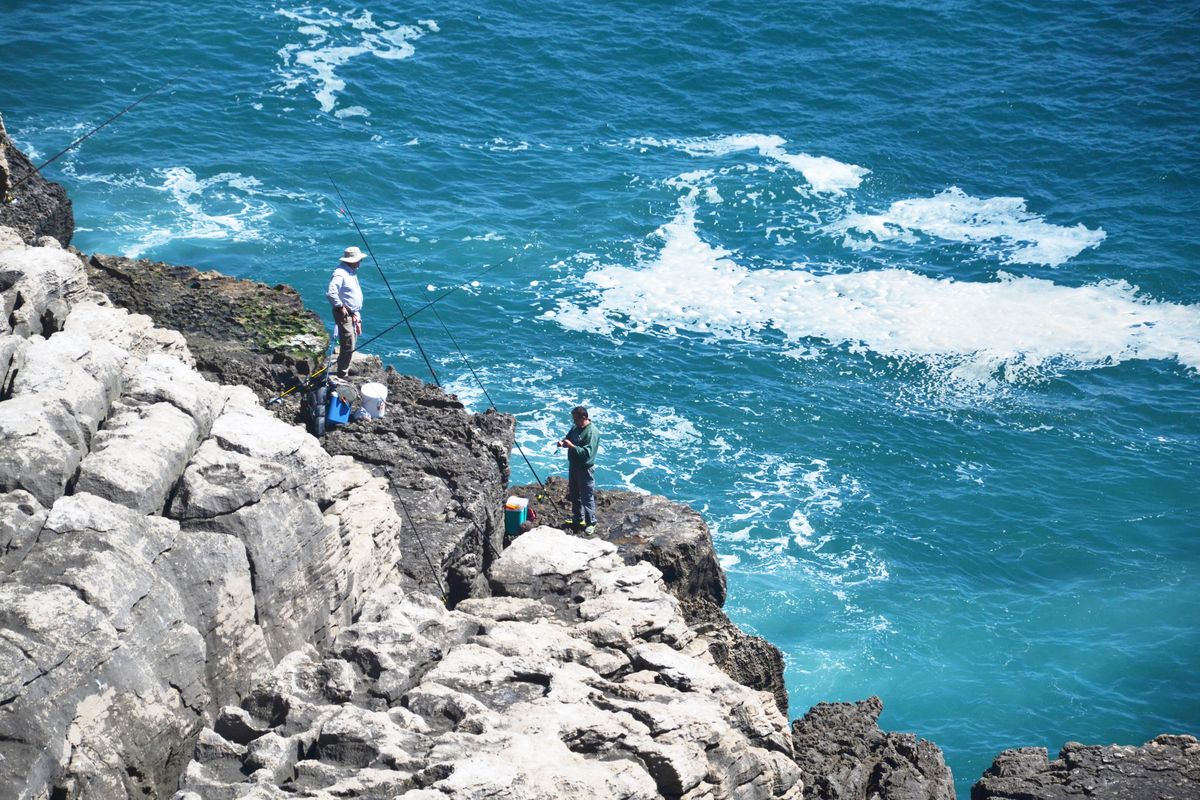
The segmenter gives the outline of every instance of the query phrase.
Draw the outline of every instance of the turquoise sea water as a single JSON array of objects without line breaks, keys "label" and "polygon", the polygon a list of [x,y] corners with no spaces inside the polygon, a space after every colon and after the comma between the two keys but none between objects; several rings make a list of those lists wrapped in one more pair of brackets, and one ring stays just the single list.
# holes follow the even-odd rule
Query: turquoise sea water
[{"label": "turquoise sea water", "polygon": [[[656,492],[696,505],[710,522],[730,580],[730,615],[784,650],[793,717],[817,701],[884,697],[884,728],[916,732],[943,747],[963,797],[995,753],[1010,746],[1141,742],[1160,732],[1200,733],[1200,622],[1197,473],[1200,456],[1200,192],[1200,5],[1126,2],[448,3],[2,2],[0,6],[0,110],[14,139],[42,159],[163,81],[176,82],[46,170],[73,194],[80,249],[149,257],[297,287],[315,309],[340,249],[361,242],[338,206],[333,177],[406,307],[477,277],[436,307],[500,408],[518,416],[520,441],[542,476],[564,470],[551,442],[565,430],[571,405],[586,402],[604,433],[600,485]],[[435,317],[424,313],[415,326],[442,382],[479,411],[487,402]],[[399,369],[430,378],[403,325],[372,346]],[[368,336],[398,318],[380,278],[366,266]],[[514,481],[533,479],[514,453]]]}]

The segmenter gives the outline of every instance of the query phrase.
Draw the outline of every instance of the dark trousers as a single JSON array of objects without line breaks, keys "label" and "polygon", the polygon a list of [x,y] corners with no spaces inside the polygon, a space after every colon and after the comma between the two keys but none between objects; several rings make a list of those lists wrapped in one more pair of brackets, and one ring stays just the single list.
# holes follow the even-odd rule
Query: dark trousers
[{"label": "dark trousers", "polygon": [[592,525],[596,522],[594,466],[577,465],[571,462],[568,472],[568,499],[572,504],[573,520],[577,522],[582,521],[586,525]]}]

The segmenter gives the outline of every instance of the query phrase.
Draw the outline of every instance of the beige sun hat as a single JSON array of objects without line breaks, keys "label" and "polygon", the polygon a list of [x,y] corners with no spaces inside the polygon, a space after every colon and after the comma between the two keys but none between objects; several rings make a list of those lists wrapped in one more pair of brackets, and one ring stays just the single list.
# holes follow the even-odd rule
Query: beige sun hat
[{"label": "beige sun hat", "polygon": [[357,264],[365,258],[365,254],[356,246],[352,246],[345,249],[344,253],[340,260],[342,263],[353,264]]}]

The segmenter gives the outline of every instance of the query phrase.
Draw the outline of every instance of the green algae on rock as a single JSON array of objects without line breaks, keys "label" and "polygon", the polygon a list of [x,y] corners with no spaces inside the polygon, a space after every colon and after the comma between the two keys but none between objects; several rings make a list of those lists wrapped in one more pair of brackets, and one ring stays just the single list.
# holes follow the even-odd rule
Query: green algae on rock
[{"label": "green algae on rock", "polygon": [[274,396],[293,376],[310,374],[322,366],[330,338],[319,317],[305,307],[298,291],[284,285],[271,286],[183,266],[97,254],[88,261],[88,275],[92,286],[107,294],[118,305],[176,329],[184,334],[202,375],[226,383],[241,383],[251,386],[261,397]]}]

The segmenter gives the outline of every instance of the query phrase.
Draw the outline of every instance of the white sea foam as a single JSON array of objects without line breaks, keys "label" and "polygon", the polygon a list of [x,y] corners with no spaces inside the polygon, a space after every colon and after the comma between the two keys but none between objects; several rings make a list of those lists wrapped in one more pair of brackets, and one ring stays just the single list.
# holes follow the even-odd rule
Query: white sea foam
[{"label": "white sea foam", "polygon": [[801,173],[813,191],[824,194],[843,195],[847,189],[857,188],[870,170],[860,166],[844,163],[826,156],[813,156],[805,153],[793,154],[785,151],[786,140],[776,135],[743,134],[699,139],[673,139],[661,140],[650,138],[635,139],[633,143],[643,145],[672,147],[697,157],[712,157],[753,150],[765,157]]},{"label": "white sea foam", "polygon": [[222,239],[232,241],[252,241],[262,238],[264,225],[275,209],[268,198],[300,196],[265,188],[257,178],[236,173],[222,173],[201,179],[190,168],[178,166],[154,171],[154,180],[147,180],[138,175],[114,176],[95,174],[81,176],[81,180],[130,188],[150,189],[168,195],[173,203],[163,207],[166,211],[147,218],[139,218],[136,230],[140,235],[137,241],[123,250],[125,256],[135,258],[158,246],[177,239]]},{"label": "white sea foam", "polygon": [[[1081,224],[1069,227],[1051,224],[1028,210],[1024,199],[1012,197],[975,198],[954,186],[930,198],[916,198],[897,201],[881,214],[852,214],[828,227],[830,231],[844,233],[846,243],[853,247],[871,247],[874,243],[892,240],[913,241],[918,233],[950,241],[979,245],[986,251],[993,252],[1009,263],[1059,265],[1086,249],[1098,246],[1107,234],[1101,229],[1089,229]],[[855,238],[856,233],[870,238]]]},{"label": "white sea foam", "polygon": [[680,330],[724,338],[753,339],[769,328],[784,333],[789,350],[808,337],[897,358],[915,358],[959,380],[974,383],[1037,377],[1065,368],[1094,368],[1133,359],[1173,359],[1193,370],[1200,370],[1200,307],[1151,300],[1123,281],[1107,281],[1081,286],[1060,285],[1042,279],[1001,274],[995,282],[969,282],[932,278],[899,268],[830,274],[804,269],[749,269],[736,262],[731,252],[705,242],[697,228],[694,190],[682,199],[677,217],[656,231],[663,246],[650,261],[633,267],[597,264],[582,277],[593,289],[594,302],[560,298],[552,318],[563,327],[613,336],[634,330],[668,334]]},{"label": "white sea foam", "polygon": [[303,7],[298,9],[277,9],[275,13],[298,24],[297,32],[308,39],[303,43],[289,43],[278,51],[282,64],[280,71],[284,81],[280,88],[287,91],[308,83],[315,86],[314,95],[324,113],[332,112],[336,105],[337,95],[346,88],[345,82],[337,74],[337,69],[352,59],[367,54],[386,60],[399,60],[411,57],[415,52],[414,42],[430,32],[437,32],[439,28],[434,20],[423,20],[417,25],[403,25],[393,21],[377,22],[370,11],[337,13],[324,8]]}]

